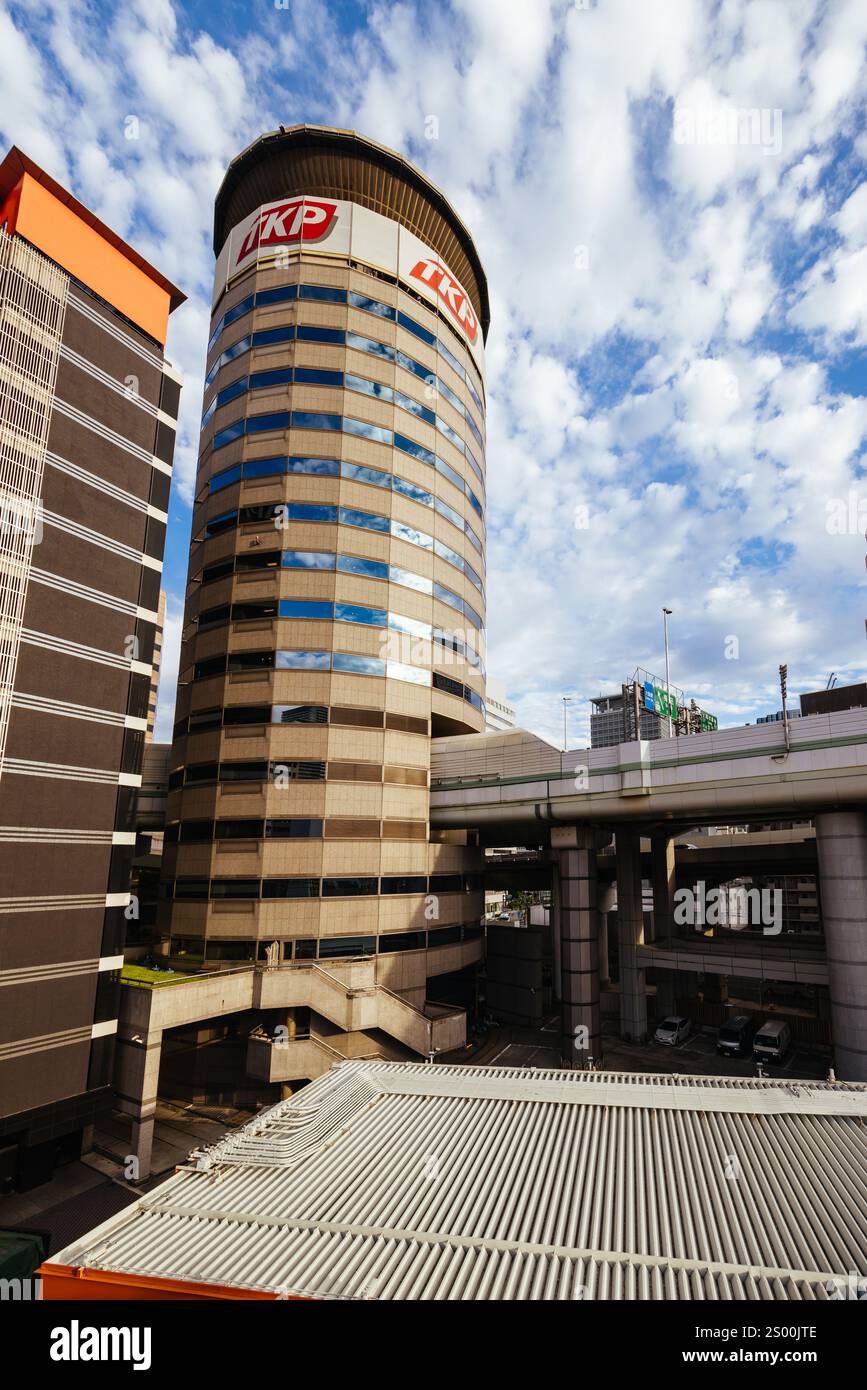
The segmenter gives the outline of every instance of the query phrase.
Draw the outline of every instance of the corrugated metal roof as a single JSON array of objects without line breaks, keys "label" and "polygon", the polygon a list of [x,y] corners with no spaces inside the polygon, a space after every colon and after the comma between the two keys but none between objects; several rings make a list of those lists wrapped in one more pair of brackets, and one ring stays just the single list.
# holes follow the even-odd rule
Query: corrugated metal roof
[{"label": "corrugated metal roof", "polygon": [[827,1299],[838,1281],[867,1266],[867,1086],[770,1080],[347,1062],[206,1151],[136,1204],[52,1259],[57,1264],[325,1297],[387,1299]]}]

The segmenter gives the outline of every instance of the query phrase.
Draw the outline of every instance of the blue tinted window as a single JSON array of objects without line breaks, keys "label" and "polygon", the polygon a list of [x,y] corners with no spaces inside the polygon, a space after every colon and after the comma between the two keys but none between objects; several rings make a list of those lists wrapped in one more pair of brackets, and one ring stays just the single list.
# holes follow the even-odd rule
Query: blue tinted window
[{"label": "blue tinted window", "polygon": [[435,498],[434,503],[436,511],[461,530],[464,530],[464,522],[462,517],[452,508],[440,498]]},{"label": "blue tinted window", "polygon": [[311,456],[293,456],[286,460],[286,472],[294,474],[303,474],[321,476],[339,476],[340,464],[338,460]]},{"label": "blue tinted window", "polygon": [[389,575],[389,568],[386,563],[347,555],[339,555],[337,561],[337,567],[339,571],[380,579],[387,579]]},{"label": "blue tinted window", "polygon": [[282,368],[254,373],[250,378],[250,389],[262,389],[273,386],[291,383],[292,379],[292,368]]},{"label": "blue tinted window", "polygon": [[437,428],[460,452],[464,453],[464,442],[454,429],[451,428],[443,419],[438,417],[436,421]]},{"label": "blue tinted window", "polygon": [[327,552],[307,552],[288,550],[282,553],[282,567],[318,570],[335,570],[335,554]]},{"label": "blue tinted window", "polygon": [[464,569],[467,576],[474,585],[482,592],[482,585],[480,577],[477,574],[472,568],[469,563],[465,561],[464,564]]},{"label": "blue tinted window", "polygon": [[481,617],[465,600],[463,607],[465,615],[475,627],[481,630],[483,625]]},{"label": "blue tinted window", "polygon": [[476,438],[480,446],[482,446],[482,435],[470,413],[466,411],[465,418],[470,429]]},{"label": "blue tinted window", "polygon": [[333,671],[382,676],[385,674],[385,662],[378,658],[356,654],[335,652],[333,656]]},{"label": "blue tinted window", "polygon": [[295,383],[300,384],[318,384],[339,387],[343,385],[343,372],[309,368],[295,368]]},{"label": "blue tinted window", "polygon": [[449,364],[461,380],[465,379],[465,371],[463,367],[456,357],[441,339],[438,343],[438,351]]},{"label": "blue tinted window", "polygon": [[282,456],[273,457],[245,462],[243,466],[243,475],[245,479],[277,475],[284,473],[287,460]]},{"label": "blue tinted window", "polygon": [[434,583],[434,596],[443,602],[451,606],[459,611],[463,611],[463,601],[454,593],[438,583]]},{"label": "blue tinted window", "polygon": [[393,320],[395,316],[395,308],[362,294],[350,291],[349,296],[349,303],[354,307],[387,319]]},{"label": "blue tinted window", "polygon": [[388,401],[392,401],[393,393],[391,387],[372,380],[347,373],[345,377],[345,385],[347,389]]},{"label": "blue tinted window", "polygon": [[414,545],[427,549],[433,549],[433,538],[417,529],[397,521],[391,521],[391,531],[394,536]]},{"label": "blue tinted window", "polygon": [[465,489],[466,495],[470,503],[477,512],[483,519],[483,509],[479,500],[471,490],[467,486]]},{"label": "blue tinted window", "polygon": [[206,537],[211,537],[231,528],[237,524],[238,515],[237,511],[231,511],[214,518],[207,523],[205,530]]},{"label": "blue tinted window", "polygon": [[346,335],[346,347],[351,347],[386,360],[394,361],[395,349],[388,345],[370,339],[362,335],[349,331]]},{"label": "blue tinted window", "polygon": [[409,413],[433,425],[436,420],[434,412],[417,401],[399,391],[395,391],[394,396],[395,404]]},{"label": "blue tinted window", "polygon": [[391,660],[387,664],[387,674],[389,678],[401,680],[421,685],[431,685],[431,672],[425,669]]},{"label": "blue tinted window", "polygon": [[480,413],[484,416],[484,408],[481,400],[472,382],[469,373],[465,373],[464,378],[469,391]]},{"label": "blue tinted window", "polygon": [[399,311],[397,315],[397,320],[399,324],[428,345],[435,346],[437,341],[435,334],[426,329],[408,315]]},{"label": "blue tinted window", "polygon": [[362,421],[348,417],[344,417],[343,426],[345,432],[377,442],[390,444],[392,440],[392,434],[390,430]]},{"label": "blue tinted window", "polygon": [[301,284],[300,289],[300,299],[325,301],[346,304],[346,291],[341,288],[311,284]]},{"label": "blue tinted window", "polygon": [[470,465],[480,482],[484,484],[484,479],[482,471],[479,465],[467,444],[465,442],[464,453]]},{"label": "blue tinted window", "polygon": [[215,450],[231,443],[244,435],[246,428],[246,421],[242,419],[215,434],[213,442],[213,446]]},{"label": "blue tinted window", "polygon": [[433,386],[436,382],[435,374],[430,369],[398,349],[396,353],[396,360],[398,365]]},{"label": "blue tinted window", "polygon": [[463,403],[460,399],[442,379],[437,379],[437,386],[439,391],[450,404],[465,418],[467,414]]},{"label": "blue tinted window", "polygon": [[222,322],[222,327],[228,326],[253,308],[254,304],[254,295],[249,295],[227,311],[224,316]]},{"label": "blue tinted window", "polygon": [[389,577],[392,582],[410,588],[422,593],[431,594],[433,587],[431,580],[408,571],[397,566],[389,566]]},{"label": "blue tinted window", "polygon": [[240,378],[221,389],[216,398],[216,405],[220,407],[243,394],[248,390],[248,380],[247,376]]},{"label": "blue tinted window", "polygon": [[344,461],[341,466],[341,473],[343,477],[368,484],[386,488],[391,488],[392,475],[384,471],[365,466],[355,464]]},{"label": "blue tinted window", "polygon": [[394,444],[396,448],[410,455],[431,466],[435,466],[435,456],[433,452],[396,432],[394,436]]},{"label": "blue tinted window", "polygon": [[395,475],[393,479],[394,490],[411,499],[429,507],[433,506],[434,500],[432,494],[417,485]]},{"label": "blue tinted window", "polygon": [[437,539],[434,544],[435,551],[438,556],[463,571],[465,562],[462,557],[452,550],[439,540]]},{"label": "blue tinted window", "polygon": [[436,470],[443,476],[447,477],[462,493],[464,490],[464,481],[460,475],[447,463],[437,456],[435,464]]},{"label": "blue tinted window", "polygon": [[299,503],[291,503],[288,508],[288,515],[290,520],[328,522],[337,522],[337,507],[332,505]]},{"label": "blue tinted window", "polygon": [[289,412],[278,412],[276,413],[249,416],[246,421],[246,433],[253,433],[274,430],[285,430],[289,425]]},{"label": "blue tinted window", "polygon": [[340,431],[342,424],[341,416],[337,415],[314,412],[292,411],[292,426],[298,428]]},{"label": "blue tinted window", "polygon": [[277,303],[294,301],[297,297],[298,285],[291,285],[262,290],[256,294],[256,306],[262,306]]},{"label": "blue tinted window", "polygon": [[301,341],[343,344],[345,336],[344,331],[339,329],[306,325],[299,325],[297,329],[297,339]]},{"label": "blue tinted window", "polygon": [[388,612],[388,625],[389,629],[426,639],[431,639],[432,631],[430,624],[399,614]]},{"label": "blue tinted window", "polygon": [[278,669],[315,670],[330,670],[330,653],[326,651],[292,650],[290,651],[276,651],[276,665]]},{"label": "blue tinted window", "polygon": [[342,524],[384,532],[388,532],[389,528],[388,518],[350,508],[340,507],[339,512],[339,519]]},{"label": "blue tinted window", "polygon": [[473,546],[474,546],[481,555],[482,552],[482,544],[478,537],[468,522],[464,522],[464,527],[465,533]]},{"label": "blue tinted window", "polygon": [[333,603],[324,601],[287,600],[279,600],[279,617],[283,618],[320,619],[331,619],[333,615]]},{"label": "blue tinted window", "polygon": [[211,478],[210,484],[210,491],[212,494],[239,481],[241,476],[241,469],[239,464]]},{"label": "blue tinted window", "polygon": [[252,345],[256,347],[292,341],[295,337],[295,325],[285,325],[278,327],[255,331],[252,336]]},{"label": "blue tinted window", "polygon": [[352,604],[336,603],[334,607],[334,613],[335,621],[349,622],[379,627],[385,627],[387,622],[387,614],[385,610],[370,608]]}]

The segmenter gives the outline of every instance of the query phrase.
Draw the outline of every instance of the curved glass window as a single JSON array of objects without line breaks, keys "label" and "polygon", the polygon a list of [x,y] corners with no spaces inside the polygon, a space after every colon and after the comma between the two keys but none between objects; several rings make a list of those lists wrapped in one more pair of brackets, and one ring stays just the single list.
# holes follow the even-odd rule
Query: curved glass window
[{"label": "curved glass window", "polygon": [[463,611],[464,605],[460,597],[436,582],[433,587],[434,595],[436,598],[459,611]]},{"label": "curved glass window", "polygon": [[389,345],[374,340],[349,330],[346,334],[346,346],[379,357],[384,360],[395,361],[395,349]]},{"label": "curved glass window", "polygon": [[425,506],[430,507],[434,505],[433,495],[417,485],[401,478],[393,474],[393,487],[395,491]]},{"label": "curved glass window", "polygon": [[423,462],[434,468],[436,457],[432,451],[396,432],[394,436],[394,447]]},{"label": "curved glass window", "polygon": [[302,341],[335,344],[344,344],[345,332],[340,329],[307,325],[298,325],[296,332],[296,341]]},{"label": "curved glass window", "polygon": [[336,371],[312,368],[298,368],[294,369],[294,380],[296,384],[311,384],[342,387],[344,380],[342,371]]},{"label": "curved glass window", "polygon": [[422,668],[389,660],[386,664],[386,674],[390,678],[427,686],[431,685],[431,672]]},{"label": "curved glass window", "polygon": [[389,529],[389,518],[349,508],[341,507],[339,511],[339,519],[342,524],[387,533]]},{"label": "curved glass window", "polygon": [[265,838],[322,838],[323,824],[322,819],[298,818],[279,818],[265,820]]},{"label": "curved glass window", "polygon": [[342,426],[342,416],[317,412],[299,411],[292,411],[292,427],[299,429],[328,430],[340,431]]},{"label": "curved glass window", "polygon": [[326,651],[310,651],[299,650],[295,651],[276,651],[276,668],[281,669],[306,670],[328,670],[330,666],[330,653]]},{"label": "curved glass window", "polygon": [[460,530],[464,531],[464,520],[458,513],[440,498],[434,498],[434,506],[437,513],[444,517]]},{"label": "curved glass window", "polygon": [[427,623],[399,614],[388,612],[388,629],[430,640],[432,635],[431,625]]},{"label": "curved glass window", "polygon": [[390,402],[395,398],[391,387],[367,378],[361,377],[346,372],[344,380],[345,387],[350,390]]},{"label": "curved glass window", "polygon": [[393,402],[401,408],[432,425],[437,422],[437,418],[432,410],[414,399],[395,389]]},{"label": "curved glass window", "polygon": [[311,552],[291,550],[282,551],[282,566],[289,568],[294,568],[320,570],[335,570],[335,554],[327,552]]},{"label": "curved glass window", "polygon": [[431,579],[413,573],[397,566],[389,566],[388,571],[388,576],[393,583],[427,594],[433,594],[433,583]]},{"label": "curved glass window", "polygon": [[337,560],[337,567],[338,571],[379,579],[389,579],[389,566],[383,562],[365,559],[359,557],[344,555],[338,555]]},{"label": "curved glass window", "polygon": [[331,302],[345,304],[347,300],[347,290],[336,287],[311,284],[300,284],[299,289],[299,298],[304,299]]},{"label": "curved glass window", "polygon": [[397,538],[401,539],[425,549],[433,549],[433,538],[426,534],[402,522],[392,520],[390,529],[392,534]]},{"label": "curved glass window", "polygon": [[271,709],[270,722],[281,724],[309,723],[318,724],[325,724],[328,720],[328,707],[309,705],[273,705]]},{"label": "curved glass window", "polygon": [[348,417],[343,417],[343,429],[347,433],[370,440],[390,445],[392,441],[392,432],[385,428],[363,421]]},{"label": "curved glass window", "polygon": [[251,374],[249,381],[249,390],[261,389],[291,383],[293,378],[293,368],[276,368]]},{"label": "curved glass window", "polygon": [[350,290],[348,300],[351,306],[390,320],[394,320],[396,316],[396,311],[393,307],[376,300],[370,297]]},{"label": "curved glass window", "polygon": [[256,306],[262,306],[277,303],[296,301],[298,293],[298,284],[285,285],[258,291],[255,297]]},{"label": "curved glass window", "polygon": [[268,329],[256,330],[252,335],[252,347],[266,346],[295,340],[295,325],[284,325]]},{"label": "curved glass window", "polygon": [[335,652],[333,656],[333,669],[337,672],[343,672],[379,676],[385,675],[385,662],[378,658],[358,654]]},{"label": "curved glass window", "polygon": [[379,627],[385,627],[389,617],[385,610],[338,602],[334,606],[334,617],[336,621],[355,623]]},{"label": "curved glass window", "polygon": [[356,481],[380,487],[391,488],[392,484],[392,475],[387,472],[370,467],[343,461],[340,470],[343,477]]},{"label": "curved glass window", "polygon": [[314,898],[320,896],[320,882],[318,878],[283,878],[279,879],[263,879],[261,887],[262,898]]},{"label": "curved glass window", "polygon": [[337,507],[333,505],[305,503],[290,503],[287,508],[288,520],[324,522],[337,522]]},{"label": "curved glass window", "polygon": [[241,477],[241,465],[237,465],[225,471],[210,480],[210,491],[212,494],[239,481]]},{"label": "curved glass window", "polygon": [[306,456],[293,456],[286,459],[286,474],[304,474],[316,476],[339,476],[340,470],[340,460],[334,459]]},{"label": "curved glass window", "polygon": [[436,346],[437,339],[435,334],[417,322],[404,312],[398,310],[397,319],[398,324],[430,346]]},{"label": "curved glass window", "polygon": [[279,618],[309,619],[316,620],[323,619],[327,620],[333,618],[333,605],[330,601],[302,600],[279,600]]},{"label": "curved glass window", "polygon": [[285,411],[276,413],[249,416],[244,423],[246,427],[246,433],[262,432],[275,429],[287,429],[289,422],[289,415]]},{"label": "curved glass window", "polygon": [[[243,477],[246,480],[262,477],[282,474],[284,460],[280,458],[269,458],[247,462],[242,465]],[[215,477],[211,482],[212,491],[217,480]],[[225,475],[216,475],[220,478]]]}]

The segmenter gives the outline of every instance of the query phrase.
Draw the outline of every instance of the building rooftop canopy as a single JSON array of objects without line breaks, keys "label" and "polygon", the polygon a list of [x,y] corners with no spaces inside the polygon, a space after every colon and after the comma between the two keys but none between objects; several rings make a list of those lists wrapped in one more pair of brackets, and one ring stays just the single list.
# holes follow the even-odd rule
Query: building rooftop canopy
[{"label": "building rooftop canopy", "polygon": [[442,192],[404,156],[353,131],[301,123],[262,135],[231,161],[215,200],[214,251],[218,255],[230,230],[259,207],[279,197],[302,193],[350,200],[400,222],[440,255],[470,296],[486,337],[489,325],[490,309],[486,276],[470,233]]},{"label": "building rooftop canopy", "polygon": [[68,1278],[191,1281],[218,1289],[342,1299],[822,1299],[839,1297],[850,1270],[862,1270],[867,1255],[867,1086],[611,1072],[596,1073],[355,1061],[344,1063],[191,1161],[148,1195],[50,1260],[43,1273]]}]

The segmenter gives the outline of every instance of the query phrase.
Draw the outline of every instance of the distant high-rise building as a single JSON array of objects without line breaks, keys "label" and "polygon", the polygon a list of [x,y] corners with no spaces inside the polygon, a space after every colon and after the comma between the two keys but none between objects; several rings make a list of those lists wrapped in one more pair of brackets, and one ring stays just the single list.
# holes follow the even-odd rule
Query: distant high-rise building
[{"label": "distant high-rise building", "polygon": [[0,908],[0,1157],[4,1179],[25,1187],[46,1178],[58,1153],[78,1151],[82,1133],[108,1102],[135,829],[133,816],[145,735],[180,382],[164,353],[168,315],[184,298],[170,282],[17,148],[0,165],[0,831],[3,887]]},{"label": "distant high-rise building", "polygon": [[514,707],[508,702],[504,685],[494,678],[488,676],[486,684],[486,731],[495,732],[515,727],[516,715]]},{"label": "distant high-rise building", "polygon": [[152,673],[148,701],[147,727],[145,740],[148,744],[153,741],[157,707],[162,656],[163,637],[166,609],[166,590],[160,590],[154,641],[152,664]]}]

